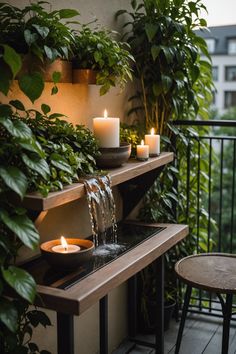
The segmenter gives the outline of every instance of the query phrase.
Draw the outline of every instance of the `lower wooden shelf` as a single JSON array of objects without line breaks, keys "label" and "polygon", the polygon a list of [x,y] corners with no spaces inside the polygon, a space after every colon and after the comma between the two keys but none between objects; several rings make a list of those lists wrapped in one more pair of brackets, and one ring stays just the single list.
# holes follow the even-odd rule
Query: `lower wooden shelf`
[{"label": "lower wooden shelf", "polygon": [[113,260],[109,261],[105,264],[101,261],[96,271],[91,268],[89,274],[86,274],[87,266],[82,267],[75,272],[64,274],[57,274],[49,269],[42,258],[26,263],[24,266],[35,278],[38,284],[37,288],[39,295],[37,305],[53,310],[74,315],[80,315],[114,288],[118,286],[137,273],[163,254],[188,235],[188,227],[185,225],[171,224],[149,224],[131,223],[136,227],[144,226],[148,230],[146,237],[143,236],[144,241],[140,241],[137,245],[132,247],[124,253]]}]

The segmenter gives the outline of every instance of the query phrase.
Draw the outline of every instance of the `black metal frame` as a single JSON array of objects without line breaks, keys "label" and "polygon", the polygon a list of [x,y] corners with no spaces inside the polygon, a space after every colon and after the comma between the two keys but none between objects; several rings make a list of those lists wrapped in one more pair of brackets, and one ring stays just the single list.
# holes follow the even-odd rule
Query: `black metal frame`
[{"label": "black metal frame", "polygon": [[[220,301],[222,308],[223,320],[223,324],[222,345],[221,354],[226,354],[228,353],[229,341],[230,323],[232,314],[232,303],[233,295],[231,294],[226,294],[226,300],[224,300],[221,294],[217,294],[218,297]],[[188,284],[187,287],[185,294],[184,302],[183,306],[181,319],[178,333],[176,345],[175,350],[175,354],[179,354],[185,322],[187,314],[189,310],[189,305],[191,297],[192,287]]]},{"label": "black metal frame", "polygon": [[[235,208],[236,174],[236,137],[234,136],[200,135],[202,136],[188,136],[189,141],[193,138],[198,145],[198,155],[197,192],[198,198],[196,205],[197,244],[196,247],[196,251],[199,252],[199,224],[200,206],[199,202],[200,192],[200,177],[201,171],[200,166],[201,154],[201,150],[200,146],[202,141],[207,141],[209,145],[209,152],[208,157],[209,171],[208,194],[208,203],[207,207],[208,211],[208,229],[207,227],[208,242],[207,249],[208,253],[210,249],[211,229],[211,223],[210,221],[212,217],[211,203],[212,199],[212,174],[213,152],[213,145],[216,140],[220,142],[220,151],[219,172],[220,176],[219,183],[219,218],[218,223],[219,229],[217,249],[218,253],[222,251],[222,220],[223,198],[223,174],[224,148],[230,141],[233,145],[233,160],[232,185],[231,211],[230,214],[230,240],[229,249],[223,252],[233,253],[233,235],[236,221],[234,219]],[[190,298],[199,304],[189,304],[189,312],[204,314],[216,317],[222,317],[222,311],[214,306],[215,303],[219,304],[219,300],[212,298],[211,292],[208,297],[204,295],[200,289],[198,296],[193,296]],[[175,126],[182,127],[221,127],[232,127],[236,128],[236,121],[228,120],[213,120],[203,121],[197,120],[193,121],[185,120],[177,120],[172,122]],[[186,207],[186,220],[188,220],[189,210],[190,186],[190,163],[191,145],[190,142],[187,146],[187,155],[186,157],[187,161],[186,182],[186,198],[187,202]],[[209,301],[209,306],[204,305],[204,301]]]},{"label": "black metal frame", "polygon": [[[137,276],[135,275],[129,279],[128,286],[128,299],[129,321],[129,336],[132,341],[138,344],[141,344],[155,349],[156,354],[164,354],[164,256],[160,256],[155,262],[157,286],[159,290],[157,294],[156,303],[156,321],[155,344],[137,340],[136,338],[137,330],[136,326],[137,324]],[[61,313],[57,313],[57,349],[58,354],[74,354],[74,319],[73,315]],[[99,313],[100,335],[100,353],[104,354],[108,354],[108,294],[99,300]]]}]

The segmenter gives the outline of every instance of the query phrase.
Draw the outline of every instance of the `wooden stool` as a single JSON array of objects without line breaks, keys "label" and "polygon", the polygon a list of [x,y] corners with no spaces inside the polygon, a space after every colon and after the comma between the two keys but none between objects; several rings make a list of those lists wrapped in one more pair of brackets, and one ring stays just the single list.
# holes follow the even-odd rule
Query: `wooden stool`
[{"label": "wooden stool", "polygon": [[[175,354],[179,353],[183,331],[191,295],[192,287],[216,293],[221,303],[223,316],[223,323],[222,354],[228,354],[228,343],[229,339],[230,323],[232,312],[232,302],[233,294],[236,294],[236,256],[230,254],[216,253],[207,253],[205,254],[199,254],[186,257],[176,263],[175,270],[179,278],[187,285],[182,314],[176,345]],[[221,294],[226,294],[226,300],[224,300]]]}]

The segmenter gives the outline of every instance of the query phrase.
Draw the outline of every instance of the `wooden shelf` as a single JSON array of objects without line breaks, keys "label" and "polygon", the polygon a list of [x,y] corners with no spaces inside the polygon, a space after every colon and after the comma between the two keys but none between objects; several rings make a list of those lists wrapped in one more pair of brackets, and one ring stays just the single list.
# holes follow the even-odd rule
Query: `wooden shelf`
[{"label": "wooden shelf", "polygon": [[[101,268],[92,273],[66,289],[60,288],[60,282],[52,285],[38,285],[37,290],[39,295],[37,304],[42,307],[61,312],[74,315],[80,315],[107,294],[113,289],[121,284],[137,273],[155,260],[188,235],[188,226],[176,224],[143,224],[141,225],[160,227],[165,229],[156,233],[152,236],[117,258]],[[41,267],[37,266],[36,269],[39,274],[42,270]],[[64,280],[70,277],[69,273]],[[50,274],[47,275],[50,279]]]},{"label": "wooden shelf", "polygon": [[[33,193],[26,195],[23,204],[26,208],[37,211],[45,211],[59,206],[73,201],[83,197],[85,194],[85,189],[83,183],[76,183],[67,186],[66,185],[62,191],[52,192],[44,199],[39,193]],[[165,165],[174,159],[173,153],[164,152],[159,156],[154,158],[150,158],[149,160],[144,162],[140,162],[134,159],[130,159],[128,163],[123,166],[119,168],[113,169],[108,170],[113,186],[117,185],[149,172],[160,167]]]}]

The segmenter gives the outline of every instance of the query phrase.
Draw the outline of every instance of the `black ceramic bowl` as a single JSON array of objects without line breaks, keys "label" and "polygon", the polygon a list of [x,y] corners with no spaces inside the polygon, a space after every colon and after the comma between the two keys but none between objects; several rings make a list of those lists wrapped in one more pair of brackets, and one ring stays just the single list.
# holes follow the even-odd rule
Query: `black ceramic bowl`
[{"label": "black ceramic bowl", "polygon": [[118,167],[127,162],[130,156],[131,152],[131,144],[124,142],[120,144],[120,147],[112,148],[100,148],[99,150],[101,154],[96,160],[97,166],[103,168],[109,168]]},{"label": "black ceramic bowl", "polygon": [[63,271],[70,271],[75,269],[79,267],[83,263],[89,260],[92,255],[94,249],[94,245],[92,241],[83,239],[71,238],[66,239],[68,244],[72,244],[76,245],[80,247],[80,251],[73,253],[56,253],[51,249],[55,246],[60,245],[60,241],[59,239],[46,242],[42,243],[40,247],[42,255],[51,266],[55,269]]}]

